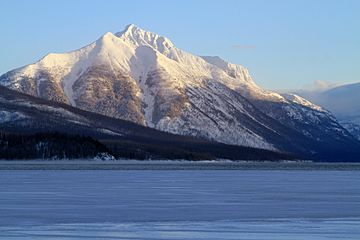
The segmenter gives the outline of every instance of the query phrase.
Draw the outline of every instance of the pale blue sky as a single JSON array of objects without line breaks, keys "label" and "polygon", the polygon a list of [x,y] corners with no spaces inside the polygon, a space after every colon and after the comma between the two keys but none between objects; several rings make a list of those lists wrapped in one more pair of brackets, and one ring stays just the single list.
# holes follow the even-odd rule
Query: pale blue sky
[{"label": "pale blue sky", "polygon": [[177,47],[198,55],[218,55],[229,61],[248,67],[256,82],[262,86],[271,89],[291,89],[309,86],[316,80],[328,81],[334,83],[342,83],[360,81],[360,0],[354,0],[317,0],[286,0],[241,1],[221,0],[216,1],[206,0],[151,1],[67,0],[58,1],[40,0],[0,0],[0,74],[17,67],[36,61],[49,52],[64,52],[79,48],[95,40],[107,31],[117,32],[123,30],[127,24],[132,23],[146,30],[152,31],[170,38]]}]

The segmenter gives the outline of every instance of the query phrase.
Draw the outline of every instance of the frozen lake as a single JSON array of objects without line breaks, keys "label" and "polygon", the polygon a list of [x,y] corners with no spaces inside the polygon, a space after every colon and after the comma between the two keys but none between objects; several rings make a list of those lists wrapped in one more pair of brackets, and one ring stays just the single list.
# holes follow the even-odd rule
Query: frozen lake
[{"label": "frozen lake", "polygon": [[165,239],[295,239],[360,239],[360,171],[333,171],[319,170],[315,171],[289,170],[159,170],[136,171],[86,170],[81,171],[63,170],[59,171],[45,170],[2,170],[0,174],[0,239]]}]

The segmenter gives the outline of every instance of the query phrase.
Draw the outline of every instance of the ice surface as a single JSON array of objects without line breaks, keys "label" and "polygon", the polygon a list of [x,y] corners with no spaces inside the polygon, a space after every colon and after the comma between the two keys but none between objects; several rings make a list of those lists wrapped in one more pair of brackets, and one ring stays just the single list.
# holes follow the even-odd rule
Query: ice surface
[{"label": "ice surface", "polygon": [[358,171],[223,171],[219,170],[209,171],[156,171],[0,171],[0,239],[321,239],[360,239],[360,176]]}]

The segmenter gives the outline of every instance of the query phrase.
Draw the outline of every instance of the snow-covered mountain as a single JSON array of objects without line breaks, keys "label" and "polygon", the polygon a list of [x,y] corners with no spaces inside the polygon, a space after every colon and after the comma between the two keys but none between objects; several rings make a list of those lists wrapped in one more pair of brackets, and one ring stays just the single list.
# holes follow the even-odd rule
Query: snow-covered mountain
[{"label": "snow-covered mountain", "polygon": [[342,125],[360,140],[360,83],[353,83],[339,86],[328,89],[324,91],[298,91],[298,95],[299,94],[309,99],[313,102],[317,104],[322,106],[333,113]]},{"label": "snow-covered mountain", "polygon": [[315,154],[326,149],[329,144],[339,147],[357,144],[349,133],[342,127],[330,113],[296,95],[282,95],[262,89],[253,81],[247,69],[239,65],[229,63],[218,57],[196,56],[177,48],[169,39],[141,29],[133,25],[128,25],[124,31],[115,34],[106,33],[101,38],[87,46],[72,52],[61,54],[49,54],[38,62],[9,72],[0,77],[0,84],[16,90],[46,99],[66,103],[79,108],[130,121],[168,132],[196,136],[231,144],[250,146],[271,150],[302,151],[310,152]]}]

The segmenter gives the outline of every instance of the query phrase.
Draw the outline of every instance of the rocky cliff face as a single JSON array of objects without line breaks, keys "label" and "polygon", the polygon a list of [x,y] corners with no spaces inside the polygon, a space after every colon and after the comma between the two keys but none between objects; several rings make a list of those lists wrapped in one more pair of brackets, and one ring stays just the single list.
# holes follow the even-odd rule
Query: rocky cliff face
[{"label": "rocky cliff face", "polygon": [[316,154],[318,148],[314,145],[340,144],[356,144],[350,134],[338,124],[329,112],[295,95],[282,95],[262,89],[253,81],[247,69],[241,66],[229,63],[218,57],[198,57],[177,48],[169,39],[141,29],[130,24],[124,31],[115,34],[107,33],[93,43],[79,50],[63,54],[49,54],[38,62],[9,72],[0,77],[0,85],[46,99],[66,103],[79,108],[130,121],[165,131],[185,135],[191,135],[225,143],[269,149],[306,151]]}]

